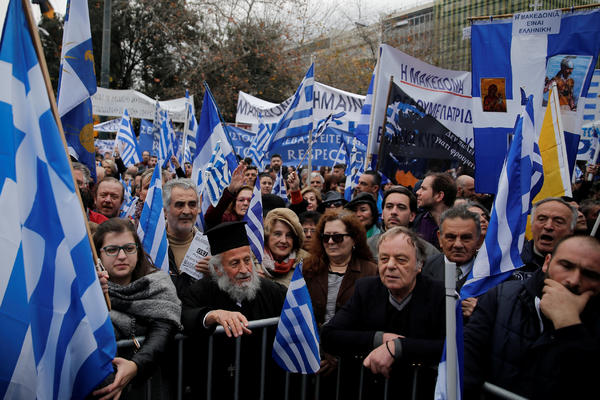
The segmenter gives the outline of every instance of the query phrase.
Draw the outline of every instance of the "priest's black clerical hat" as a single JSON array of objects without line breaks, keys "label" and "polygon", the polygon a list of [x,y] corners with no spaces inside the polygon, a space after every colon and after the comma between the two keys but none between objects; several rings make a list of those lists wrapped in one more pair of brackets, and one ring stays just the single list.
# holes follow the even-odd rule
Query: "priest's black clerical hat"
[{"label": "priest's black clerical hat", "polygon": [[229,250],[249,245],[248,237],[245,226],[246,226],[246,221],[236,221],[234,222],[224,222],[212,228],[205,232],[208,238],[212,255],[217,255]]}]

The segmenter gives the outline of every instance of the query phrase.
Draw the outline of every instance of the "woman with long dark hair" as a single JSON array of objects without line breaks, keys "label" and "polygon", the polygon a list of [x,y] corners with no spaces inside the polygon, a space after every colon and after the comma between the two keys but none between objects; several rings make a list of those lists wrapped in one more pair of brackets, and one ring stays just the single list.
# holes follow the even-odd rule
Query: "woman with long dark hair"
[{"label": "woman with long dark hair", "polygon": [[142,345],[136,344],[136,350],[119,350],[118,355],[113,361],[116,371],[113,382],[92,394],[106,398],[118,398],[142,384],[152,375],[166,348],[168,342],[181,327],[180,321],[181,311],[181,303],[177,296],[175,288],[168,274],[155,268],[149,256],[144,250],[131,222],[124,219],[112,218],[98,226],[93,238],[94,244],[100,259],[108,273],[108,280],[102,275],[103,290],[108,292],[112,307],[110,314],[117,340],[132,339],[138,336],[144,336],[145,340]]}]

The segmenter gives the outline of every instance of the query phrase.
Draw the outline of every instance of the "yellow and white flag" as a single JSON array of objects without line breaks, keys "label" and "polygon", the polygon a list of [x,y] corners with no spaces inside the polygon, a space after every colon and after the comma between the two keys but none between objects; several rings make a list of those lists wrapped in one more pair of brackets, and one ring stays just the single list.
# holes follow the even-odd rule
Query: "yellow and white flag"
[{"label": "yellow and white flag", "polygon": [[539,142],[540,151],[543,163],[544,182],[540,191],[534,199],[533,203],[548,197],[571,196],[571,183],[569,170],[560,109],[556,87],[556,83],[553,83],[548,98],[548,105],[546,109],[540,133]]}]

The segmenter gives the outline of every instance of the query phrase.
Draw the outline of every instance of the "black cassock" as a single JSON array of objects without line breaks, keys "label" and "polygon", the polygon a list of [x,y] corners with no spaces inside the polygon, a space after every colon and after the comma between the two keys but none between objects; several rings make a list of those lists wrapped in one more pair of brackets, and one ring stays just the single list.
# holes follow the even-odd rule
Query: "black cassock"
[{"label": "black cassock", "polygon": [[[250,301],[243,301],[241,305],[224,293],[210,277],[206,277],[191,285],[181,296],[183,308],[182,313],[182,321],[187,337],[184,350],[184,386],[189,386],[192,391],[192,398],[206,397],[208,355],[208,339],[216,327],[204,328],[203,319],[208,312],[218,309],[241,312],[249,321],[280,316],[286,293],[286,287],[260,277],[260,287],[254,299]],[[212,398],[217,399],[226,399],[233,398],[234,388],[236,338],[228,338],[225,334],[214,335],[212,374]],[[240,377],[240,398],[259,398],[261,361],[262,329],[255,329],[251,335],[243,335],[241,342]],[[267,329],[265,394],[267,398],[282,398],[285,381],[285,374],[274,362],[271,355],[276,326]]]}]

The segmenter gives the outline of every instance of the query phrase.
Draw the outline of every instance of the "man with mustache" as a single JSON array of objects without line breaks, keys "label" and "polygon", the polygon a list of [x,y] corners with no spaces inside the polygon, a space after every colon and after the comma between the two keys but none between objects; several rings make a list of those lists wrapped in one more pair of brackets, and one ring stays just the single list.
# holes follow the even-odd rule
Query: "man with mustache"
[{"label": "man with mustache", "polygon": [[186,274],[182,274],[180,268],[182,262],[190,246],[197,231],[195,224],[199,209],[198,196],[195,185],[190,178],[184,179],[174,179],[169,181],[163,185],[163,204],[166,220],[167,238],[169,246],[168,250],[169,262],[169,271],[179,293],[194,280],[192,277]]},{"label": "man with mustache", "polygon": [[[209,242],[212,256],[209,262],[210,273],[190,286],[181,296],[183,308],[182,321],[186,334],[193,338],[206,337],[213,333],[218,325],[222,326],[227,337],[215,336],[215,354],[219,354],[213,366],[213,375],[217,381],[212,383],[218,398],[229,398],[234,386],[231,371],[235,369],[235,342],[231,339],[249,335],[253,332],[248,328],[248,321],[280,316],[286,293],[285,287],[258,275],[252,257],[244,221],[222,223],[206,232]],[[240,393],[244,393],[249,398],[258,398],[252,394],[259,385],[258,369],[261,347],[259,334],[255,334],[242,341],[242,361],[241,368],[242,372]],[[204,376],[194,370],[194,381],[192,385],[199,384],[194,390],[198,394],[206,394],[199,377]],[[206,343],[194,340],[202,353],[206,348]],[[195,358],[194,363],[197,368],[196,360],[203,360],[207,358]],[[265,349],[269,355],[272,349]],[[273,343],[272,339],[266,343]]]},{"label": "man with mustache", "polygon": [[[450,266],[456,273],[456,290],[460,291],[473,267],[475,257],[482,240],[479,216],[469,211],[466,206],[458,206],[446,210],[441,216],[438,234],[439,242],[443,253],[429,258],[423,267],[423,274],[441,282],[445,281],[446,266]],[[465,317],[470,316],[477,302],[477,298],[469,298],[462,301],[462,310]]]},{"label": "man with mustache", "polygon": [[531,213],[531,224],[532,240],[524,243],[521,255],[524,266],[515,272],[511,279],[526,279],[531,276],[534,272],[540,269],[544,263],[545,257],[553,251],[556,244],[559,240],[573,234],[577,221],[577,210],[572,206],[560,198],[553,197],[549,197],[534,204]]},{"label": "man with mustache", "polygon": [[486,381],[527,398],[540,399],[591,398],[597,390],[597,363],[600,356],[600,253],[600,244],[597,239],[587,236],[573,236],[562,239],[555,245],[553,253],[546,255],[543,266],[526,281],[508,281],[492,289],[479,298],[479,302],[464,331],[464,399],[479,398],[481,387]]}]

